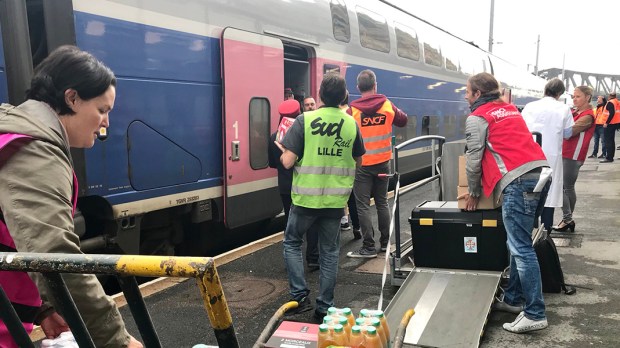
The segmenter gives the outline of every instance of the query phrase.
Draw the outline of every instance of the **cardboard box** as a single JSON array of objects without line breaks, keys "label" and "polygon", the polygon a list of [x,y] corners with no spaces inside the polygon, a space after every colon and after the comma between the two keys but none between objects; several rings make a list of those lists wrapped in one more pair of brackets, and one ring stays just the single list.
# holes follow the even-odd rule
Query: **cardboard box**
[{"label": "cardboard box", "polygon": [[[480,210],[496,209],[502,205],[502,201],[501,197],[497,197],[493,195],[489,197],[484,196],[483,192],[480,197],[477,209]],[[469,192],[468,186],[458,186],[457,189],[457,197]],[[465,209],[466,205],[466,201],[463,199],[458,199],[458,209]],[[497,198],[499,198],[499,203],[497,199]]]},{"label": "cardboard box", "polygon": [[467,177],[466,172],[466,160],[465,156],[459,156],[458,185],[458,186],[467,187],[468,185]]},{"label": "cardboard box", "polygon": [[299,322],[283,321],[267,342],[265,347],[274,348],[318,348],[318,339],[319,325]]}]

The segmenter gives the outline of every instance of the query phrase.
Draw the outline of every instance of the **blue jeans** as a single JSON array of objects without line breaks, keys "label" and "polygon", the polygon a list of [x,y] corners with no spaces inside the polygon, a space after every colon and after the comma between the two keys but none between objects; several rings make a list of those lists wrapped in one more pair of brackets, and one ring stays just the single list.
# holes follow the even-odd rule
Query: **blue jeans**
[{"label": "blue jeans", "polygon": [[319,259],[320,268],[319,285],[319,293],[316,299],[316,310],[325,314],[329,307],[333,306],[334,294],[338,269],[340,242],[340,217],[330,217],[315,215],[300,214],[294,205],[290,212],[283,241],[284,257],[289,282],[290,294],[293,299],[299,301],[310,293],[306,283],[301,247],[303,242],[304,234],[314,230],[318,235]]},{"label": "blue jeans", "polygon": [[507,244],[511,254],[510,263],[510,277],[508,287],[506,288],[504,300],[508,305],[515,305],[524,304],[524,311],[527,318],[533,320],[541,320],[545,318],[545,306],[542,291],[542,285],[539,264],[532,243],[532,232],[536,211],[541,194],[532,192],[538,180],[534,178],[528,178],[518,177],[503,190],[504,198],[502,209],[502,216],[507,235]]},{"label": "blue jeans", "polygon": [[601,148],[601,153],[604,157],[606,154],[606,147],[604,136],[604,129],[602,125],[596,125],[596,127],[593,135],[594,139],[593,138],[594,145],[592,154],[596,156],[598,154],[599,144],[599,140],[600,138]]}]

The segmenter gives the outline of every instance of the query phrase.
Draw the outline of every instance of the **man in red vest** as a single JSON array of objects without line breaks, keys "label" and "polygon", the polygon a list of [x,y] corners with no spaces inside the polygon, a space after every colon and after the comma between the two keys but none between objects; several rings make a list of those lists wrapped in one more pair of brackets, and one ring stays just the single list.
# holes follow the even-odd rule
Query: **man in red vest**
[{"label": "man in red vest", "polygon": [[548,166],[543,152],[539,145],[534,142],[523,118],[515,106],[503,102],[500,98],[499,85],[493,76],[487,73],[480,73],[469,78],[466,88],[466,100],[470,103],[471,114],[466,121],[467,162],[466,169],[469,192],[458,198],[467,200],[466,210],[471,211],[476,210],[480,195],[490,196],[494,193],[503,193],[502,217],[507,234],[508,246],[511,254],[510,267],[510,278],[503,301],[496,304],[496,309],[519,314],[514,322],[502,325],[505,330],[516,333],[522,333],[544,329],[548,326],[545,311],[540,270],[532,243],[532,233],[536,211],[542,192],[549,187],[542,178],[543,168]]},{"label": "man in red vest", "polygon": [[366,153],[362,158],[362,166],[357,168],[354,186],[358,216],[363,237],[363,244],[361,249],[347,254],[348,257],[367,258],[373,258],[377,256],[374,238],[374,230],[370,216],[370,196],[374,197],[378,218],[381,251],[386,251],[389,243],[389,226],[390,222],[389,209],[387,198],[388,184],[388,178],[377,175],[390,173],[389,162],[392,156],[391,138],[392,134],[392,125],[403,128],[407,123],[407,115],[396,107],[383,94],[377,94],[377,85],[375,73],[370,70],[364,70],[357,76],[357,87],[362,97],[352,102],[348,111],[355,119],[361,131],[366,149]]}]

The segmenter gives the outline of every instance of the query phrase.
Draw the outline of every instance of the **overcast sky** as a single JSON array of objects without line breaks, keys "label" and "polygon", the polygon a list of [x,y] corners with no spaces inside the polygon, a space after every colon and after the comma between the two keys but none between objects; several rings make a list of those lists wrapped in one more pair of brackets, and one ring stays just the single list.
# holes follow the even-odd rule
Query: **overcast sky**
[{"label": "overcast sky", "polygon": [[[620,10],[620,0],[585,1],[579,0],[519,0],[515,1],[495,0],[495,9],[493,37],[494,37],[493,53],[522,68],[532,71],[536,61],[536,45],[537,37],[540,33],[540,49],[538,63],[539,70],[550,68],[562,68],[564,55],[565,57],[564,69],[607,74],[620,75],[620,47],[618,14]],[[467,41],[472,41],[482,48],[488,51],[491,0],[428,0],[424,1],[406,0],[388,0],[419,17]],[[605,43],[609,49],[605,52]]]}]

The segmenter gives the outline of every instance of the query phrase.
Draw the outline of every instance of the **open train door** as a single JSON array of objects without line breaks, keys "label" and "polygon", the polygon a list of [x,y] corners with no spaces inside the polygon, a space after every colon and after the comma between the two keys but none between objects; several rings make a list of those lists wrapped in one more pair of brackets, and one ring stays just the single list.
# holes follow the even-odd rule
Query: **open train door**
[{"label": "open train door", "polygon": [[233,228],[275,216],[282,210],[278,188],[276,170],[268,167],[268,149],[271,133],[276,129],[279,118],[277,111],[278,105],[283,101],[284,81],[284,57],[283,44],[279,39],[233,28],[227,28],[223,31],[221,40],[223,97],[224,199],[224,218],[227,227]]}]

